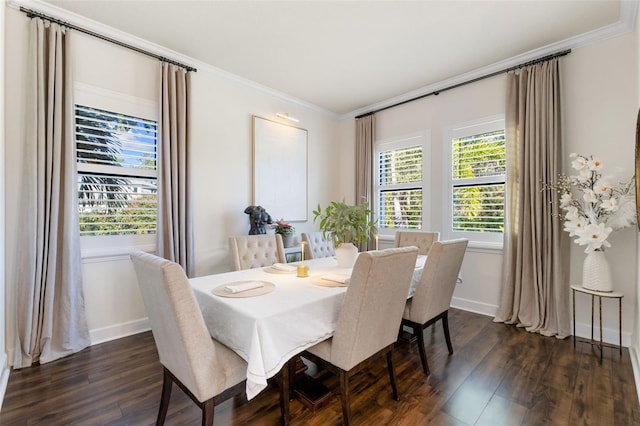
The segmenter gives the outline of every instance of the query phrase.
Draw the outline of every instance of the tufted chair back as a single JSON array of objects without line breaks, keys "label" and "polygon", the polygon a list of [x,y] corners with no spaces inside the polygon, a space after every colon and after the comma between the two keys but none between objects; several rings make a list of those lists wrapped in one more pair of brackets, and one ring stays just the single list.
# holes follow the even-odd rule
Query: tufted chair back
[{"label": "tufted chair back", "polygon": [[407,231],[397,231],[395,234],[395,247],[402,247],[415,246],[419,248],[419,255],[428,255],[431,246],[434,242],[439,240],[439,232],[429,232]]},{"label": "tufted chair back", "polygon": [[330,239],[325,239],[323,232],[301,233],[301,240],[308,243],[305,247],[305,259],[313,259],[333,256],[335,253],[333,241]]},{"label": "tufted chair back", "polygon": [[264,234],[260,235],[251,235],[230,237],[230,246],[231,252],[234,262],[235,271],[273,265],[275,263],[286,263],[283,241],[281,235],[277,234]]}]

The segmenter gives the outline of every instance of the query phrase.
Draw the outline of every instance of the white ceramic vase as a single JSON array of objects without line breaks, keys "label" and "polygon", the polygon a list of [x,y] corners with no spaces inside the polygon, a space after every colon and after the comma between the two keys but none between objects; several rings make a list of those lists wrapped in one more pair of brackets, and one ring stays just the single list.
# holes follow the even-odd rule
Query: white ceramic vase
[{"label": "white ceramic vase", "polygon": [[352,268],[358,255],[358,250],[356,246],[351,243],[341,243],[335,250],[335,254],[337,262],[339,267],[346,268]]},{"label": "white ceramic vase", "polygon": [[594,250],[586,255],[583,266],[583,272],[582,285],[585,289],[603,292],[611,292],[613,289],[610,268],[607,260],[603,251]]}]

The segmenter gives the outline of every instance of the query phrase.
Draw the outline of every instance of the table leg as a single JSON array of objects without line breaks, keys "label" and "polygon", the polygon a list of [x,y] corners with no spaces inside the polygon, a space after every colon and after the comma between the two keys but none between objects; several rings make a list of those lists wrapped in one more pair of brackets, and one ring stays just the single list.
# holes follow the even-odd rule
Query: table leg
[{"label": "table leg", "polygon": [[622,356],[622,337],[621,333],[622,313],[622,298],[619,298],[619,355]]},{"label": "table leg", "polygon": [[591,342],[589,343],[593,344],[594,342],[594,295],[591,295],[592,300],[591,309]]},{"label": "table leg", "polygon": [[599,319],[600,339],[600,359],[602,362],[603,356],[603,346],[602,325],[602,297],[598,295],[599,303]]},{"label": "table leg", "polygon": [[572,288],[573,306],[572,304],[573,322],[573,343],[574,349],[576,346],[576,323],[575,312],[576,308],[575,303],[575,290],[573,289]]}]

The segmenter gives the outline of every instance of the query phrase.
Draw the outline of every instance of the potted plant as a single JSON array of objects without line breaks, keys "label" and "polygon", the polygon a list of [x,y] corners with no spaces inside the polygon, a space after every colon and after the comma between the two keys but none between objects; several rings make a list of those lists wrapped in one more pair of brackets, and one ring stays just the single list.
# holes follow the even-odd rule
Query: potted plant
[{"label": "potted plant", "polygon": [[287,223],[282,219],[276,221],[274,226],[276,234],[280,234],[282,236],[283,242],[285,248],[293,246],[293,238],[295,234],[295,228],[291,225]]},{"label": "potted plant", "polygon": [[313,211],[314,217],[314,222],[319,219],[320,230],[326,235],[330,235],[336,248],[336,258],[340,266],[347,267],[352,267],[358,252],[356,245],[362,243],[368,242],[371,236],[377,232],[376,225],[371,219],[371,212],[368,203],[357,205],[349,205],[344,202],[332,201],[323,211],[320,205]]}]

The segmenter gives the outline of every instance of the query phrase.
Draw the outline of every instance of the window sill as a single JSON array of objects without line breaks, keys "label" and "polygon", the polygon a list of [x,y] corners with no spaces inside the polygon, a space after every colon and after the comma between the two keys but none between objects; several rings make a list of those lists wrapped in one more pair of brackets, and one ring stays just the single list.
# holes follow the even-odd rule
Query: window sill
[{"label": "window sill", "polygon": [[475,241],[470,240],[468,244],[467,250],[471,252],[485,253],[494,254],[502,254],[503,250],[503,243]]},{"label": "window sill", "polygon": [[128,260],[131,252],[135,250],[141,250],[150,253],[154,253],[156,249],[155,245],[151,244],[152,245],[143,245],[132,247],[118,247],[96,248],[82,248],[81,253],[82,263],[92,263],[116,261]]}]

